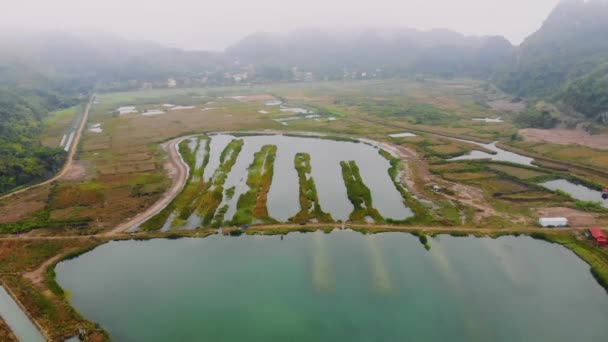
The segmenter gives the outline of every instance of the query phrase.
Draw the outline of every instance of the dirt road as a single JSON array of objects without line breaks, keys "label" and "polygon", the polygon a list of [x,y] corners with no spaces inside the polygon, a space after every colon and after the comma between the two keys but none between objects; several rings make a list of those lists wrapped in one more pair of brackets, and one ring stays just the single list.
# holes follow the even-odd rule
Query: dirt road
[{"label": "dirt road", "polygon": [[169,157],[165,165],[165,169],[169,178],[172,179],[172,184],[168,191],[164,193],[160,200],[146,210],[127,221],[119,225],[103,235],[109,236],[122,233],[148,220],[163,210],[183,189],[189,176],[189,168],[182,158],[178,150],[178,145],[183,141],[194,136],[190,136],[180,137],[163,144],[163,149],[167,152]]},{"label": "dirt road", "polygon": [[68,153],[66,161],[62,169],[53,177],[45,181],[10,193],[0,197],[0,200],[2,200],[27,191],[35,188],[49,184],[58,180],[68,174],[72,167],[75,154],[76,154],[83,132],[85,126],[88,120],[90,110],[93,102],[95,98],[95,94],[93,94],[90,99],[85,109],[82,119],[78,128],[71,147]]}]

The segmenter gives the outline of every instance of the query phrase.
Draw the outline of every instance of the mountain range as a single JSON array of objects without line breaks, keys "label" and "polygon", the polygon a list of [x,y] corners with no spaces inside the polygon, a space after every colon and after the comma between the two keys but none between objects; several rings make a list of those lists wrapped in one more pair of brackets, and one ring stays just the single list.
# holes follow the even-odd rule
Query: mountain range
[{"label": "mountain range", "polygon": [[294,80],[294,70],[310,74],[315,79],[337,79],[363,76],[381,78],[426,75],[448,77],[468,77],[487,80],[514,96],[535,99],[547,99],[563,108],[565,112],[585,117],[590,120],[608,123],[608,30],[608,0],[562,0],[545,21],[540,29],[531,35],[519,46],[514,46],[502,36],[467,36],[444,29],[422,31],[409,29],[391,30],[370,29],[353,32],[324,32],[316,30],[301,30],[282,35],[277,34],[257,33],[246,37],[222,53],[180,50],[145,41],[131,41],[105,34],[29,33],[0,32],[0,89],[40,90],[60,96],[71,96],[88,92],[95,86],[103,88],[139,87],[147,83],[165,84],[168,78],[183,80],[182,84],[223,84],[235,81],[228,74],[245,73],[247,82]]}]

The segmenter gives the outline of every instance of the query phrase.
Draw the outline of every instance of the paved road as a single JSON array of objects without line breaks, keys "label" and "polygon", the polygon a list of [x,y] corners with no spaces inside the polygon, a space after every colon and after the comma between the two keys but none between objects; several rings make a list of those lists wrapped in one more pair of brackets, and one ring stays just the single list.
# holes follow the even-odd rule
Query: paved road
[{"label": "paved road", "polygon": [[32,189],[46,185],[56,181],[65,176],[70,170],[73,164],[73,160],[78,148],[79,143],[85,126],[88,120],[89,112],[95,97],[95,94],[93,94],[90,99],[87,105],[85,110],[80,124],[78,128],[75,136],[71,146],[65,163],[62,169],[53,177],[47,180],[42,182],[10,193],[0,197],[0,200],[6,199],[18,194],[28,191]]}]

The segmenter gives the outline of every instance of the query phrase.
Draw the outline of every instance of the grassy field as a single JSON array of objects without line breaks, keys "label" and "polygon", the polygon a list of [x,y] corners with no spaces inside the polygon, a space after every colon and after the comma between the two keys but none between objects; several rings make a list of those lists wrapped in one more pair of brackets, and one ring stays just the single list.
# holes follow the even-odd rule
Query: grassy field
[{"label": "grassy field", "polygon": [[40,139],[43,145],[50,147],[59,147],[61,141],[63,137],[72,125],[75,118],[84,110],[82,106],[76,106],[55,112],[48,116],[43,121],[43,127],[44,127],[42,135]]},{"label": "grassy field", "polygon": [[571,145],[567,146],[547,143],[535,143],[519,141],[510,144],[517,148],[523,149],[559,160],[592,167],[604,170],[608,168],[608,153],[604,150],[595,149],[588,147]]}]

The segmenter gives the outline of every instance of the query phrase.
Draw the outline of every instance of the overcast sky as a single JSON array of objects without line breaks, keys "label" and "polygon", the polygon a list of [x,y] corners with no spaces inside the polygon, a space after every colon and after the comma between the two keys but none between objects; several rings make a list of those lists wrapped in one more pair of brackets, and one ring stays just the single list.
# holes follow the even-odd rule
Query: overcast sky
[{"label": "overcast sky", "polygon": [[469,35],[502,35],[517,45],[528,35],[537,30],[559,0],[212,0],[0,0],[2,7],[0,14],[0,29],[11,28],[27,28],[37,30],[57,29],[62,30],[82,30],[114,33],[127,38],[153,40],[169,46],[193,49],[205,49],[222,50],[248,34],[261,31],[268,32],[286,32],[297,29],[310,28],[335,29],[394,28],[414,28],[418,29],[447,28]]}]

